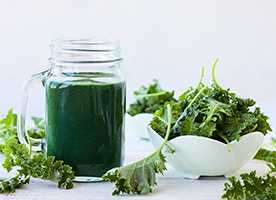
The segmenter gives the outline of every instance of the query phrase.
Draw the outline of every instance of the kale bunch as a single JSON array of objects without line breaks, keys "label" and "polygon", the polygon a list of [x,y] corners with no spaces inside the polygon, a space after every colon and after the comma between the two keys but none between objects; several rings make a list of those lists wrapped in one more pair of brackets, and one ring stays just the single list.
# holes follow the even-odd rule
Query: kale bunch
[{"label": "kale bunch", "polygon": [[[172,101],[165,104],[170,104],[172,111],[172,127],[169,139],[184,135],[196,135],[211,138],[228,144],[234,140],[238,141],[241,136],[254,131],[262,132],[265,136],[269,131],[273,131],[267,121],[269,118],[262,113],[259,107],[257,107],[251,112],[251,107],[255,105],[256,102],[252,99],[248,98],[240,98],[234,93],[230,92],[230,89],[223,89],[217,82],[214,75],[214,70],[218,60],[217,59],[213,66],[212,74],[213,80],[213,84],[209,87],[203,84],[202,81],[204,71],[203,67],[201,78],[199,83],[196,88],[191,87],[180,96],[177,102]],[[165,108],[161,108],[156,112],[154,117],[150,124],[153,130],[155,130],[160,136],[164,137],[166,133],[167,124],[162,121],[160,117],[164,115]]]},{"label": "kale bunch", "polygon": [[157,110],[163,107],[166,102],[169,101],[176,101],[173,96],[174,96],[174,91],[171,92],[165,91],[162,89],[160,84],[158,80],[154,79],[155,83],[151,85],[147,88],[148,87],[142,86],[138,89],[140,90],[134,92],[135,96],[135,101],[130,106],[127,111],[128,115],[134,116],[140,113],[152,113],[152,114]]}]

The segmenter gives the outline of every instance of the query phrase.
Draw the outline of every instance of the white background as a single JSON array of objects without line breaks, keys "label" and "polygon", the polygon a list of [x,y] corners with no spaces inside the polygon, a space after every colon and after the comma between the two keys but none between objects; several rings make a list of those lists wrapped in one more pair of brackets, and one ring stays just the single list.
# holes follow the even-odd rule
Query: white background
[{"label": "white background", "polygon": [[[204,84],[211,85],[211,68],[216,59],[220,58],[216,68],[216,77],[219,84],[225,88],[229,88],[242,97],[251,97],[257,101],[265,113],[271,117],[272,125],[276,120],[275,109],[276,95],[276,68],[276,0],[176,0],[141,0],[137,1],[127,0],[35,0],[0,0],[0,114],[0,118],[4,117],[11,107],[17,113],[21,88],[25,81],[33,74],[47,69],[51,66],[48,61],[50,54],[49,46],[52,39],[64,37],[102,37],[115,38],[121,40],[122,56],[124,60],[121,66],[127,80],[127,96],[129,104],[133,99],[133,91],[138,89],[141,85],[149,86],[154,78],[159,80],[163,88],[170,91],[175,90],[177,97],[190,86],[196,86],[200,77],[202,65],[205,69]],[[44,88],[35,88],[30,104],[30,115],[43,116],[44,110]]]}]

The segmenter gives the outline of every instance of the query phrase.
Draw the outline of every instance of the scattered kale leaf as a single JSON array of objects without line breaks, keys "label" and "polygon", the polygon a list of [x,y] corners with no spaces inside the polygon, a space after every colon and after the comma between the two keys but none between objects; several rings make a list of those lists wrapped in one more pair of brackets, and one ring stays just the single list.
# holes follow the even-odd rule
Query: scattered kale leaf
[{"label": "scattered kale leaf", "polygon": [[30,118],[32,119],[35,125],[35,126],[28,129],[28,135],[32,138],[36,139],[40,139],[45,138],[45,118],[34,117]]},{"label": "scattered kale leaf", "polygon": [[[0,148],[1,152],[5,154],[5,160],[2,165],[9,173],[16,166],[18,174],[14,177],[10,179],[6,179],[0,180],[0,193],[7,192],[13,192],[17,188],[21,187],[25,184],[29,183],[30,177],[38,178],[55,182],[59,188],[69,189],[73,187],[74,171],[72,171],[72,167],[63,164],[63,161],[55,161],[54,156],[46,157],[45,152],[32,152],[30,148],[29,150],[24,144],[20,144],[17,138],[17,115],[13,113],[12,109],[10,109],[6,117],[0,121],[0,132],[1,144]],[[44,119],[40,118],[33,118],[35,126],[27,131],[30,137],[37,138],[43,138],[45,135],[45,129],[44,127],[45,123]]]},{"label": "scattered kale leaf", "polygon": [[268,162],[272,162],[273,159],[276,159],[276,151],[268,150],[264,148],[260,148],[254,158],[255,159],[263,160]]},{"label": "scattered kale leaf", "polygon": [[275,177],[268,174],[265,178],[260,176],[259,178],[256,174],[256,171],[252,171],[249,173],[244,173],[240,175],[242,181],[239,180],[235,177],[231,177],[227,179],[231,182],[231,186],[229,183],[225,183],[225,187],[224,190],[225,192],[221,198],[231,200],[242,200],[253,199],[260,200],[264,199],[271,200],[276,199],[276,179]]},{"label": "scattered kale leaf", "polygon": [[225,187],[224,189],[225,193],[223,194],[222,198],[230,200],[231,199],[238,200],[242,200],[253,199],[260,200],[265,199],[269,200],[276,199],[276,177],[273,175],[269,175],[276,172],[276,157],[272,157],[270,162],[272,163],[267,163],[267,164],[270,169],[268,173],[264,176],[259,176],[259,178],[256,174],[256,171],[252,171],[249,173],[244,173],[240,175],[241,180],[239,180],[235,177],[229,177],[228,180],[230,181],[231,185],[229,183],[225,183]]},{"label": "scattered kale leaf", "polygon": [[[238,141],[241,136],[254,131],[261,131],[264,135],[273,130],[271,128],[267,121],[269,118],[262,113],[259,107],[256,107],[253,112],[251,107],[255,105],[256,102],[252,99],[248,98],[240,98],[234,93],[230,92],[230,89],[223,89],[216,81],[214,73],[215,67],[218,60],[217,59],[213,66],[212,75],[213,79],[213,83],[210,88],[202,83],[204,68],[202,70],[201,78],[198,84],[195,88],[191,87],[180,96],[177,101],[172,101],[168,104],[171,104],[173,117],[171,125],[172,127],[169,140],[182,135],[196,135],[211,138],[228,144],[234,140]],[[163,115],[163,108],[161,108],[155,112],[155,115],[150,123],[152,129],[156,131],[160,136],[164,137],[168,125],[164,123],[163,124],[159,117]]]},{"label": "scattered kale leaf", "polygon": [[59,188],[71,189],[73,186],[72,180],[75,178],[71,167],[67,165],[63,165],[63,161],[55,161],[55,158],[52,156],[46,157],[45,152],[32,152],[23,144],[18,143],[17,139],[13,138],[7,142],[5,147],[3,151],[6,158],[2,166],[9,172],[15,167],[20,167],[17,169],[19,176],[31,176],[35,178],[38,178],[55,182]]},{"label": "scattered kale leaf", "polygon": [[158,80],[154,79],[155,83],[151,85],[147,88],[148,87],[142,86],[138,89],[140,90],[134,92],[135,96],[135,100],[129,107],[127,111],[128,114],[132,116],[136,115],[140,113],[153,113],[164,106],[165,102],[170,101],[176,101],[173,96],[174,96],[174,91],[170,92],[163,90]]},{"label": "scattered kale leaf", "polygon": [[[105,173],[102,178],[107,179],[111,182],[115,182],[115,188],[112,194],[114,195],[118,195],[121,193],[125,193],[129,194],[131,192],[135,194],[147,193],[152,192],[152,186],[157,185],[156,180],[156,173],[160,173],[163,174],[163,171],[166,170],[165,161],[166,163],[165,157],[161,152],[164,146],[166,146],[166,151],[170,153],[174,153],[174,150],[169,147],[166,143],[168,139],[170,132],[170,126],[168,126],[167,134],[163,143],[160,148],[150,155],[141,160],[131,164],[117,168],[114,168]],[[165,123],[170,124],[171,122],[171,109],[169,103],[167,106],[166,116],[165,114],[162,119]]]},{"label": "scattered kale leaf", "polygon": [[[13,138],[17,138],[17,114],[13,113],[13,111],[11,108],[8,112],[8,113],[5,118],[0,121],[0,142],[2,143],[0,146],[0,150],[4,148],[4,143],[10,139]],[[40,139],[45,137],[45,119],[36,117],[32,117],[32,118],[34,122],[35,126],[28,129],[28,135],[32,138],[36,139]]]},{"label": "scattered kale leaf", "polygon": [[29,184],[30,178],[30,176],[25,177],[18,174],[14,177],[9,179],[0,179],[0,193],[16,192],[15,191],[15,189],[20,188],[25,184]]},{"label": "scattered kale leaf", "polygon": [[[263,160],[269,162],[265,164],[270,168],[267,174],[263,176],[256,176],[256,171],[252,171],[249,173],[245,173],[240,175],[240,180],[233,176],[227,179],[231,182],[229,183],[225,183],[225,187],[224,190],[225,192],[221,198],[238,200],[243,199],[243,200],[250,199],[259,199],[257,200],[266,199],[276,199],[276,179],[275,175],[276,169],[276,151],[268,150],[264,148],[260,148],[254,158],[255,159]],[[266,144],[262,146],[270,145],[274,144],[274,140],[272,137],[272,143]]]},{"label": "scattered kale leaf", "polygon": [[0,134],[1,142],[4,144],[6,140],[7,141],[12,138],[17,138],[17,115],[13,113],[12,109],[10,109],[7,114],[6,118],[2,119],[0,122]]}]

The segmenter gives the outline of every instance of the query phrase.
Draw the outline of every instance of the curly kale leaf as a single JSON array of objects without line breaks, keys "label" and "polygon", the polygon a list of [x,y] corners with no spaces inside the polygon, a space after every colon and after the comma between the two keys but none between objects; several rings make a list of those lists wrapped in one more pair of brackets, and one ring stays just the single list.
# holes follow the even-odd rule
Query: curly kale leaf
[{"label": "curly kale leaf", "polygon": [[165,157],[159,150],[158,152],[135,163],[118,168],[113,169],[107,172],[103,177],[103,179],[109,179],[110,182],[115,182],[115,189],[112,194],[115,195],[119,195],[120,192],[129,194],[130,192],[139,194],[144,193],[152,192],[152,186],[157,185],[156,180],[155,173],[163,173],[166,168],[164,163],[166,162]]},{"label": "curly kale leaf", "polygon": [[[9,172],[15,167],[17,168],[18,174],[14,177],[10,179],[6,179],[1,181],[0,186],[0,192],[11,192],[25,184],[29,183],[30,177],[41,178],[39,179],[50,180],[57,184],[58,188],[62,188],[69,189],[73,187],[72,181],[75,177],[71,167],[67,165],[63,165],[63,161],[55,161],[55,157],[46,157],[45,152],[41,152],[37,153],[33,152],[29,149],[23,144],[19,144],[17,137],[17,115],[13,113],[12,109],[10,109],[6,117],[0,121],[0,136],[2,144],[1,143],[0,149],[5,155],[6,158],[4,163],[2,164],[5,169]],[[29,136],[33,138],[43,138],[45,135],[45,120],[41,118],[33,117],[34,122],[35,126],[28,131]]]},{"label": "curly kale leaf", "polygon": [[273,159],[276,159],[276,151],[269,150],[262,148],[260,148],[254,158],[255,159],[263,160],[268,162],[272,162]]},{"label": "curly kale leaf", "polygon": [[224,189],[225,193],[223,194],[222,198],[230,200],[230,199],[239,200],[254,199],[258,200],[265,199],[269,200],[272,199],[276,199],[276,177],[272,175],[273,176],[269,175],[276,172],[276,158],[275,156],[272,160],[271,158],[271,163],[267,163],[267,164],[270,169],[270,171],[264,176],[259,176],[259,177],[256,175],[256,171],[252,171],[249,173],[244,173],[240,175],[241,180],[239,180],[235,177],[229,177],[228,180],[230,181],[231,185],[229,183],[225,183],[225,187]]},{"label": "curly kale leaf", "polygon": [[[4,147],[4,143],[10,139],[13,138],[17,138],[17,114],[13,113],[13,111],[11,108],[8,112],[8,113],[5,118],[0,121],[0,138],[1,138],[0,142],[2,142],[1,146],[0,147],[1,152]],[[32,138],[36,139],[40,139],[45,137],[45,119],[36,117],[32,117],[33,121],[35,125],[34,127],[28,129],[28,135]]]},{"label": "curly kale leaf", "polygon": [[[206,98],[198,102],[198,106],[196,109],[198,114],[196,117],[198,118],[199,114],[201,118],[200,122],[197,122],[195,117],[193,124],[192,123],[193,128],[190,134],[202,136],[207,137],[212,137],[213,133],[216,129],[216,124],[219,122],[223,121],[225,116],[227,115],[227,116],[231,115],[231,111],[229,109],[229,105],[225,104],[213,99],[210,99]],[[200,109],[200,112],[197,110]]]},{"label": "curly kale leaf", "polygon": [[[164,141],[160,148],[150,155],[141,160],[131,164],[117,168],[114,168],[105,173],[102,178],[107,179],[111,182],[115,182],[115,189],[112,194],[114,195],[118,195],[121,193],[125,193],[129,194],[131,192],[135,194],[147,193],[152,192],[152,186],[157,185],[156,180],[156,173],[160,173],[163,174],[163,171],[166,170],[165,161],[166,163],[165,157],[161,151],[166,144],[169,136],[170,130],[170,124],[168,127],[166,136]],[[167,112],[164,116],[163,120],[169,120],[163,123],[171,124],[171,114],[170,103],[167,106]],[[174,152],[170,147],[166,146],[166,151],[172,153]]]},{"label": "curly kale leaf", "polygon": [[29,184],[30,178],[30,176],[20,176],[19,174],[14,177],[9,179],[0,179],[0,193],[16,192],[15,191],[15,189],[20,188],[25,184]]},{"label": "curly kale leaf", "polygon": [[13,111],[14,110],[10,109],[7,114],[6,118],[2,119],[0,122],[0,134],[1,142],[4,143],[8,140],[12,138],[17,138],[17,115],[13,113]]},{"label": "curly kale leaf", "polygon": [[[176,102],[173,101],[165,103],[164,108],[159,108],[161,109],[157,110],[151,122],[150,123],[151,128],[161,135],[161,136],[165,138],[166,132],[169,124],[168,123],[168,111],[166,108],[168,105],[169,103],[171,110],[171,126],[173,126],[177,121],[177,120],[180,116],[184,107],[186,107],[187,102],[186,101]],[[176,134],[171,131],[169,136],[169,140],[170,139],[177,136]]]},{"label": "curly kale leaf", "polygon": [[225,186],[224,190],[225,192],[221,198],[238,200],[243,199],[243,200],[250,199],[259,199],[257,200],[266,199],[276,199],[276,179],[275,175],[276,169],[276,152],[274,151],[268,150],[261,148],[255,156],[254,159],[258,159],[268,161],[267,166],[269,167],[269,171],[266,175],[258,177],[256,175],[256,171],[252,171],[249,173],[245,173],[240,175],[240,181],[235,177],[228,178],[230,184],[225,182]]},{"label": "curly kale leaf", "polygon": [[241,174],[240,176],[242,181],[239,180],[235,177],[231,177],[227,179],[230,181],[231,185],[229,183],[225,183],[225,187],[224,190],[225,192],[222,197],[223,199],[234,200],[239,200],[254,199],[258,200],[265,199],[269,200],[270,199],[276,199],[276,179],[275,177],[268,174],[265,178],[261,176],[256,176],[256,171],[251,171],[253,172]]},{"label": "curly kale leaf", "polygon": [[45,118],[33,117],[30,118],[34,121],[35,126],[28,129],[28,133],[29,137],[36,139],[41,139],[45,137]]},{"label": "curly kale leaf", "polygon": [[19,144],[16,138],[12,138],[7,142],[3,151],[6,157],[5,162],[1,165],[9,172],[15,167],[20,167],[17,170],[20,176],[24,175],[25,177],[30,176],[41,179],[48,180],[55,182],[59,188],[63,188],[68,189],[73,188],[73,184],[72,181],[75,177],[71,167],[67,165],[63,165],[63,161],[55,161],[55,158],[52,156],[46,157],[44,152],[35,153],[30,151],[24,144]]},{"label": "curly kale leaf", "polygon": [[[264,115],[264,113],[262,113],[259,107],[256,107],[253,113],[253,114],[257,119],[256,125],[257,125],[256,129],[253,130],[255,131],[259,131],[263,133],[263,134],[267,134],[269,130],[271,133],[272,129],[273,128],[271,128],[269,123],[267,122],[269,118],[268,116]],[[253,126],[252,127],[253,129]]]},{"label": "curly kale leaf", "polygon": [[136,115],[140,113],[152,113],[152,114],[157,110],[163,107],[164,103],[168,101],[175,101],[174,97],[174,91],[170,92],[163,90],[158,80],[154,79],[155,83],[151,85],[147,88],[148,87],[142,86],[138,89],[140,90],[134,92],[135,96],[135,100],[130,106],[127,111],[128,114],[132,116]]}]

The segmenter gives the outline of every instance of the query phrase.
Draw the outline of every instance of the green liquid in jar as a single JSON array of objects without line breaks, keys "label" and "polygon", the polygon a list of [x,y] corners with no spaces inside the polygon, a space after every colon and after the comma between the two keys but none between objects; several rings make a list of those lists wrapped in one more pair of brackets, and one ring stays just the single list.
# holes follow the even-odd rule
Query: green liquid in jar
[{"label": "green liquid in jar", "polygon": [[76,176],[91,176],[100,177],[111,168],[121,166],[124,158],[124,128],[125,106],[125,81],[120,82],[106,83],[81,80],[73,81],[57,81],[53,79],[46,84],[46,128],[47,156],[55,156],[57,160],[63,160],[65,164],[72,166]]}]

